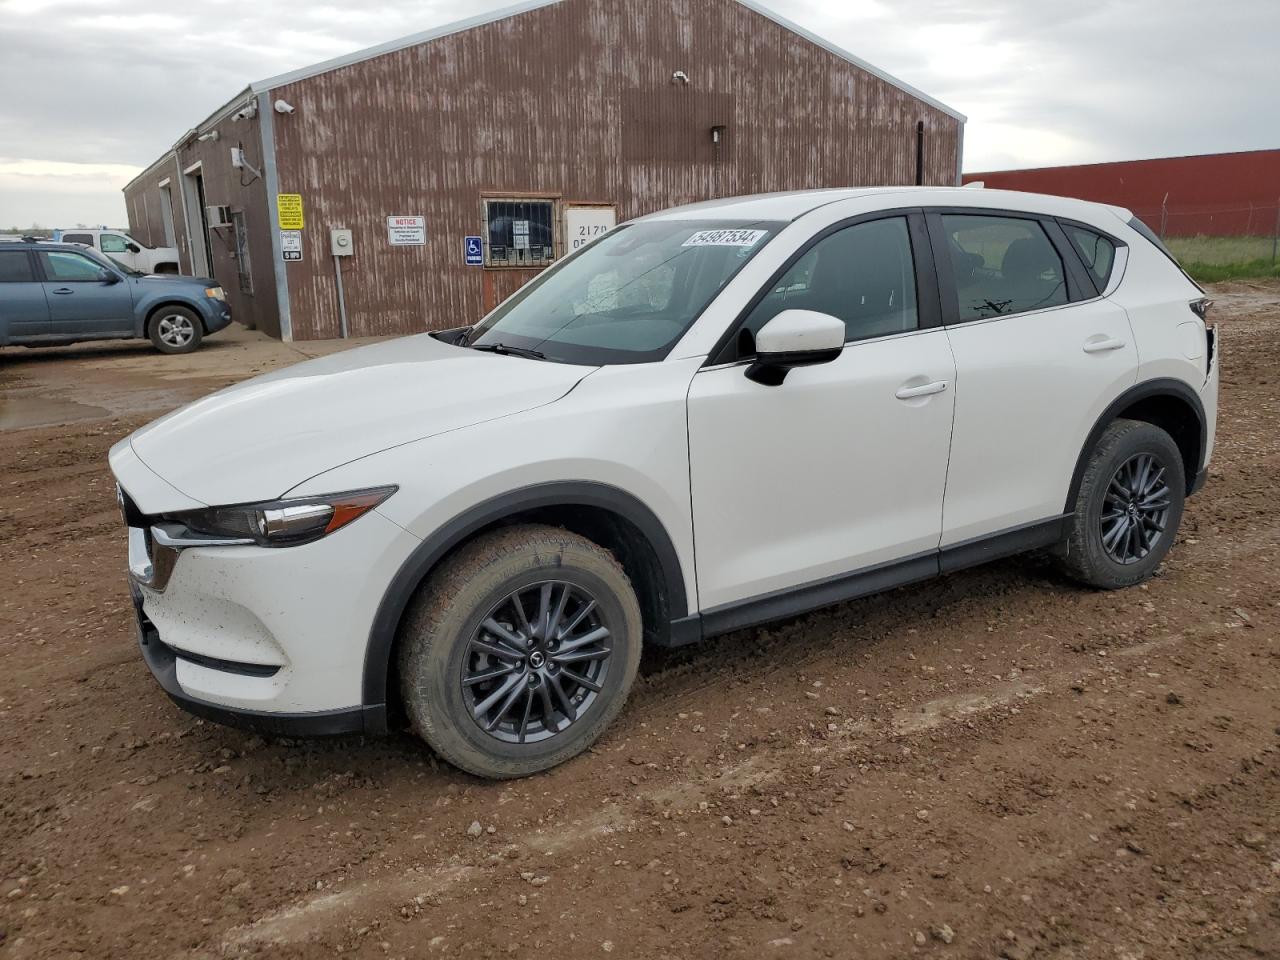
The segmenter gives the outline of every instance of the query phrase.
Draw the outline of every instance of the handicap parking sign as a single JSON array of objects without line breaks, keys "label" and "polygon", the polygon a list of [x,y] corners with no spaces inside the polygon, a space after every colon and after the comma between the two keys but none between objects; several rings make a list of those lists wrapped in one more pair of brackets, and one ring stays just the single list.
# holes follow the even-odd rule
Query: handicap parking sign
[{"label": "handicap parking sign", "polygon": [[481,236],[467,236],[464,243],[465,261],[466,265],[471,266],[479,266],[483,265],[483,245]]}]

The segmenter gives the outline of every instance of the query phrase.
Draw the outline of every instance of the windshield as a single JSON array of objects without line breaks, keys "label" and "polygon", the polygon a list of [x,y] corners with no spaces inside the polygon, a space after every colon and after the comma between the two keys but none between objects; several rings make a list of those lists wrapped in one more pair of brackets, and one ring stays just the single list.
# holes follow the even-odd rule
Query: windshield
[{"label": "windshield", "polygon": [[477,326],[467,344],[473,347],[538,352],[548,360],[584,364],[623,364],[660,361],[724,286],[770,240],[782,224],[770,222],[660,220],[630,224],[610,232],[528,285]]},{"label": "windshield", "polygon": [[107,255],[103,254],[92,248],[87,248],[81,251],[103,265],[108,266],[119,272],[129,276],[144,276],[141,272],[133,268],[122,263],[114,258]]}]

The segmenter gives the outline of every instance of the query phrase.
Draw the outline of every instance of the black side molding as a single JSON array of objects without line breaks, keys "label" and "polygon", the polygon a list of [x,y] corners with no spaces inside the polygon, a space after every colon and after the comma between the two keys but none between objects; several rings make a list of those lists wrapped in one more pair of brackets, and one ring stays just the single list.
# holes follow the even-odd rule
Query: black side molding
[{"label": "black side molding", "polygon": [[1023,552],[1056,545],[1065,538],[1071,514],[1063,514],[905,558],[742,601],[722,605],[672,622],[669,639],[663,646],[677,647],[725,633],[807,613],[814,610],[929,579]]},{"label": "black side molding", "polygon": [[1067,534],[1067,524],[1072,514],[1063,515],[1014,527],[994,534],[975,538],[945,547],[940,552],[941,573],[945,574],[1024,552],[1054,545],[1064,540]]}]

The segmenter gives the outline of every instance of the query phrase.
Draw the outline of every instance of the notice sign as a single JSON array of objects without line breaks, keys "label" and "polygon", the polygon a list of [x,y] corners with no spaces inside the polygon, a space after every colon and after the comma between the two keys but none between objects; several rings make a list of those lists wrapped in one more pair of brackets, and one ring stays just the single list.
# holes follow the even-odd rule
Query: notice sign
[{"label": "notice sign", "polygon": [[612,229],[616,224],[616,214],[613,207],[571,207],[565,210],[565,231],[570,251],[576,250]]},{"label": "notice sign", "polygon": [[517,249],[529,249],[529,220],[515,220],[512,222],[513,236],[513,246]]},{"label": "notice sign", "polygon": [[282,194],[277,195],[277,203],[279,224],[280,230],[300,230],[304,228],[303,202],[300,194]]},{"label": "notice sign", "polygon": [[283,261],[302,261],[302,236],[300,230],[286,230],[282,229],[280,233],[282,257]]},{"label": "notice sign", "polygon": [[389,216],[387,220],[388,238],[390,245],[424,245],[426,239],[425,216]]},{"label": "notice sign", "polygon": [[481,236],[466,236],[464,242],[464,248],[465,264],[468,266],[483,266],[483,241]]}]

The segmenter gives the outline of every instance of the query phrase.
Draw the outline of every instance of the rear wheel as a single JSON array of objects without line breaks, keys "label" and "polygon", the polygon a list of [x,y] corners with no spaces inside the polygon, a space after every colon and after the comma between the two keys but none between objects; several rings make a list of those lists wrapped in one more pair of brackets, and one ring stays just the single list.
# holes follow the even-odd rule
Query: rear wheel
[{"label": "rear wheel", "polygon": [[202,338],[202,327],[200,319],[194,312],[184,307],[168,306],[158,310],[151,318],[148,331],[150,340],[159,351],[169,354],[189,353],[200,345]]},{"label": "rear wheel", "polygon": [[1166,556],[1176,536],[1184,505],[1186,485],[1182,456],[1175,442],[1164,430],[1144,422],[1118,419],[1105,430],[1089,459],[1078,494],[1063,565],[1069,575],[1090,586],[1109,590],[1134,585],[1149,578]]},{"label": "rear wheel", "polygon": [[632,586],[613,554],[584,538],[553,527],[521,525],[486,535],[463,547],[426,580],[409,611],[401,633],[399,660],[402,695],[413,729],[449,762],[473,774],[493,778],[520,777],[556,766],[590,746],[621,709],[638,669],[642,634],[641,614]]}]

